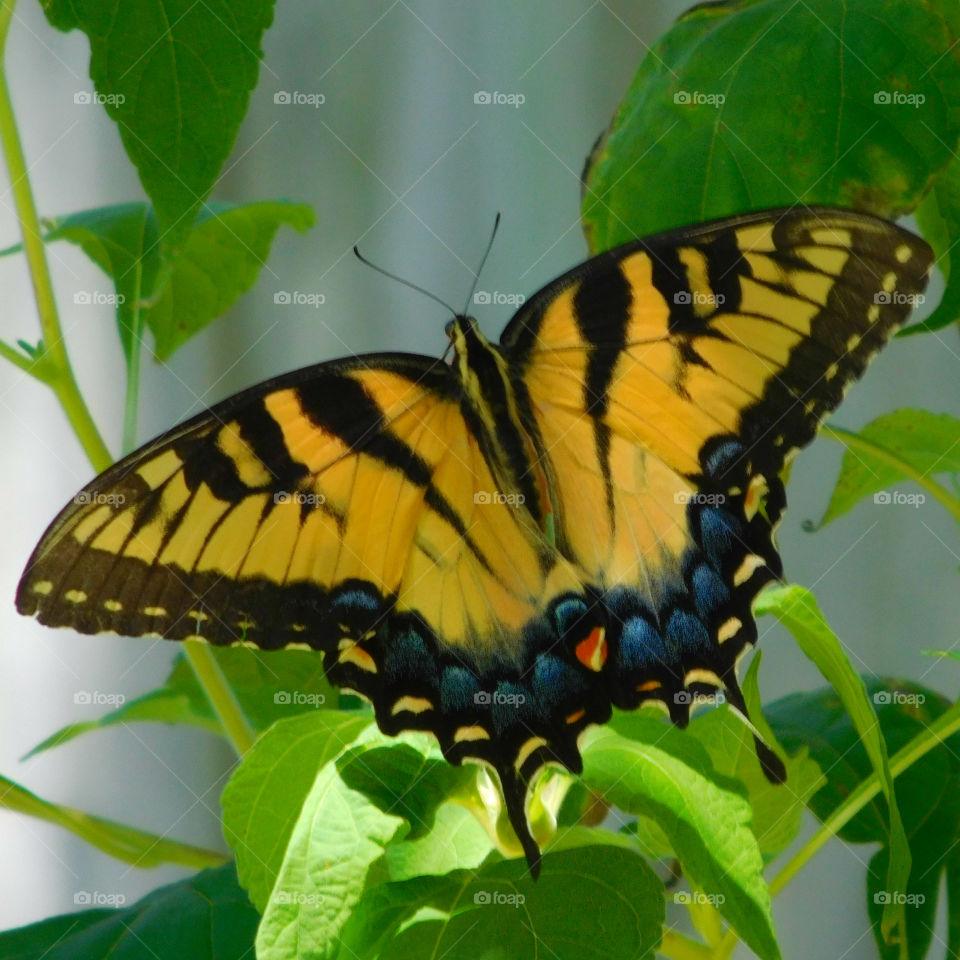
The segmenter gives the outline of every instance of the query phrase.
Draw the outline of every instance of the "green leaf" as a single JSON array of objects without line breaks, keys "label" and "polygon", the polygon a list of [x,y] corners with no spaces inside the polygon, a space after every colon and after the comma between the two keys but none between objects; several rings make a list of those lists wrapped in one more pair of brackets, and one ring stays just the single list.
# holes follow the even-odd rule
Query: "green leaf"
[{"label": "green leaf", "polygon": [[906,508],[923,506],[928,498],[926,492],[914,493],[886,489],[904,482],[922,480],[929,484],[933,475],[960,471],[960,420],[947,413],[938,414],[922,409],[900,409],[877,418],[856,434],[834,430],[841,442],[848,443],[837,482],[825,513],[817,525],[821,527],[852,509],[861,500],[872,495],[875,505]]},{"label": "green leaf", "polygon": [[935,252],[937,265],[946,280],[944,293],[936,308],[923,322],[912,325],[900,331],[899,337],[938,330],[960,320],[960,269],[955,273],[952,268],[952,246],[960,232],[960,160],[954,159],[952,163],[936,177],[930,190],[916,209],[916,219],[922,233]]},{"label": "green leaf", "polygon": [[[248,648],[226,648],[214,647],[213,651],[247,718],[256,730],[263,730],[276,720],[290,717],[301,712],[317,712],[318,708],[335,701],[333,689],[325,678],[321,655],[306,651],[255,651]],[[140,722],[158,722],[194,726],[222,734],[219,723],[193,670],[182,654],[178,654],[165,685],[126,704],[98,719],[72,724],[57,732],[31,751],[30,756],[66,742],[86,732],[116,725]]]},{"label": "green leaf", "polygon": [[230,307],[240,295],[253,285],[268,255],[273,238],[280,225],[285,224],[302,233],[314,224],[314,214],[307,205],[270,201],[232,208],[206,209],[187,238],[182,251],[173,264],[172,272],[145,316],[146,323],[155,337],[155,352],[158,360],[166,360],[184,343]]},{"label": "green leaf", "polygon": [[[838,640],[821,613],[812,592],[795,585],[787,585],[762,591],[755,603],[756,615],[771,614],[777,617],[793,634],[804,654],[812,661],[835,690],[851,719],[881,784],[881,788],[888,805],[888,840],[891,856],[886,888],[894,896],[905,893],[910,872],[910,851],[894,790],[886,745],[862,680],[853,669]],[[884,906],[883,936],[889,941],[895,927],[903,931],[905,919],[903,903],[891,902]]]},{"label": "green leaf", "polygon": [[224,833],[236,856],[239,875],[253,902],[262,913],[267,907],[271,891],[278,877],[295,826],[320,770],[348,747],[373,721],[365,714],[322,711],[314,714],[305,714],[278,722],[260,737],[234,773],[222,796]]},{"label": "green leaf", "polygon": [[196,868],[218,865],[224,862],[225,856],[219,852],[206,850],[158,836],[41,799],[25,788],[0,775],[0,807],[37,818],[64,828],[108,855],[144,869],[170,863]]},{"label": "green leaf", "polygon": [[0,933],[0,956],[8,960],[134,960],[250,960],[258,916],[237,882],[233,864],[229,863],[215,870],[206,870],[183,881],[157,889],[127,909],[95,909],[51,918],[29,926]]},{"label": "green leaf", "polygon": [[733,782],[713,774],[707,753],[695,739],[655,718],[637,714],[617,714],[611,726],[592,731],[583,749],[585,782],[622,810],[651,818],[662,829],[694,887],[716,898],[718,908],[745,942],[762,958],[779,957],[770,911],[770,895],[762,874],[763,864],[760,850],[750,827],[752,810]]},{"label": "green leaf", "polygon": [[[135,339],[142,326],[137,315],[156,285],[160,272],[161,258],[156,220],[149,205],[140,202],[92,209],[53,220],[44,239],[48,242],[64,239],[78,246],[114,281],[117,324],[125,356],[129,359],[133,350],[139,346]],[[74,296],[74,311],[87,304],[97,303],[99,291],[75,291]]]},{"label": "green leaf", "polygon": [[742,0],[738,2],[701,4],[682,16],[645,57],[587,174],[582,214],[591,248],[599,252],[642,235],[748,210],[804,203],[834,204],[891,216],[914,209],[934,176],[949,163],[960,132],[960,67],[953,47],[957,39],[941,15],[915,0],[805,0]]},{"label": "green leaf", "polygon": [[716,772],[737,779],[745,788],[754,814],[750,825],[762,853],[767,860],[786,849],[799,833],[806,803],[825,781],[817,764],[809,758],[807,749],[803,747],[785,761],[788,776],[785,784],[770,784],[757,759],[752,734],[743,722],[727,707],[723,706],[694,718],[687,730],[705,746]]},{"label": "green leaf", "polygon": [[[938,896],[940,877],[960,835],[960,738],[955,735],[917,760],[896,779],[904,828],[909,838],[913,863],[908,886],[901,896],[905,908],[910,958],[922,958],[928,948]],[[791,695],[768,706],[769,715],[786,743],[806,743],[829,776],[826,785],[809,803],[819,820],[826,821],[873,770],[856,731],[835,692],[829,687],[811,693]],[[920,685],[888,678],[873,678],[867,681],[867,691],[876,707],[878,720],[889,751],[899,751],[925,731],[950,706],[945,699]],[[882,905],[893,898],[885,883],[888,866],[885,803],[877,797],[839,831],[839,836],[850,843],[882,843],[884,848],[871,861],[866,884],[867,902],[882,955],[890,960],[898,956],[896,945],[881,945],[879,926]]]},{"label": "green leaf", "polygon": [[[304,955],[320,960],[337,956],[340,932],[366,888],[373,864],[382,856],[386,844],[403,838],[408,826],[402,818],[384,813],[360,793],[346,787],[334,763],[327,762],[316,775],[285,848],[279,872],[265,908],[256,943],[258,960],[283,960]],[[384,737],[371,729],[370,740]]]},{"label": "green leaf", "polygon": [[522,860],[489,863],[475,872],[460,871],[441,877],[426,877],[376,886],[365,894],[345,928],[338,960],[408,960],[415,957],[441,957],[445,960],[512,960],[529,957],[548,957],[552,960],[615,960],[652,957],[659,943],[665,914],[662,883],[639,855],[605,844],[544,854],[540,879],[532,882]]},{"label": "green leaf", "polygon": [[467,794],[476,782],[475,769],[468,766],[454,767],[441,757],[437,748],[435,756],[428,756],[431,746],[425,737],[420,750],[407,743],[392,743],[384,746],[347,751],[336,763],[345,786],[361,793],[384,812],[400,816],[409,822],[411,829],[407,839],[416,840],[431,830],[437,809],[452,793]]},{"label": "green leaf", "polygon": [[[91,50],[90,74],[101,102],[117,125],[125,148],[156,211],[160,234],[169,248],[176,250],[186,236],[231,150],[258,76],[261,38],[272,20],[273,4],[270,0],[206,0],[202,4],[184,0],[135,0],[77,3],[72,0],[42,0],[48,21],[62,32],[80,28],[89,38]],[[97,109],[89,90],[74,92],[78,111]]]}]

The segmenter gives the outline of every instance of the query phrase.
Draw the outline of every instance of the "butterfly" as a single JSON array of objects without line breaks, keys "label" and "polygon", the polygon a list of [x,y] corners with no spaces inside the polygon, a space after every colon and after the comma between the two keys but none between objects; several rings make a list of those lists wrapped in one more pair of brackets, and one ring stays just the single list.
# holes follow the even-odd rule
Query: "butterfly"
[{"label": "butterfly", "polygon": [[[525,813],[530,783],[547,763],[581,772],[580,733],[621,710],[657,703],[681,727],[689,721],[691,702],[720,693],[746,719],[736,663],[758,639],[751,601],[783,571],[773,536],[786,502],[780,473],[907,316],[932,267],[932,251],[918,236],[873,216],[823,207],[761,211],[646,237],[593,257],[548,284],[519,309],[494,345],[469,316],[457,315],[447,325],[453,361],[394,352],[324,362],[249,388],[148,443],[93,480],[56,517],[30,558],[16,595],[19,612],[75,630],[321,652],[330,681],[370,699],[382,731],[430,730],[452,763],[472,759],[492,766],[501,783],[507,812],[535,876],[541,855]],[[758,756],[770,780],[784,780],[783,762],[757,737]]]}]

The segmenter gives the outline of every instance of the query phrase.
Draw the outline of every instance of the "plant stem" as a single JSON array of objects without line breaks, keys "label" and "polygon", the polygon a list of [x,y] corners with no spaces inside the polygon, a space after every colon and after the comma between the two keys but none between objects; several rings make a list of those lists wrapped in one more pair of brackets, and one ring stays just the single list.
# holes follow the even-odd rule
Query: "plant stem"
[{"label": "plant stem", "polygon": [[252,746],[256,736],[245,716],[233,690],[223,673],[211,647],[207,644],[199,641],[185,641],[183,645],[185,654],[192,667],[212,706],[225,733],[239,756],[244,756]]},{"label": "plant stem", "polygon": [[714,960],[714,951],[700,943],[673,930],[664,929],[662,940],[657,952],[671,960]]},{"label": "plant stem", "polygon": [[939,484],[893,452],[857,434],[841,428],[822,426],[821,432],[853,450],[858,450],[897,469],[926,490],[960,522],[960,501],[953,497]]},{"label": "plant stem", "polygon": [[[5,73],[5,46],[17,0],[0,0],[0,144],[8,170],[40,321],[44,346],[45,373],[43,379],[55,392],[77,437],[95,470],[100,473],[111,464],[112,458],[90,414],[77,385],[66,350],[51,282],[44,244]],[[192,645],[201,649],[186,650],[186,654],[222,725],[238,754],[242,756],[253,743],[254,735],[212,652],[201,645]],[[128,366],[128,386],[125,416],[125,438],[129,439],[135,429],[137,386],[139,375],[138,359]],[[1,344],[0,355],[30,373],[27,362],[7,345]],[[139,358],[139,339],[137,335],[134,353]]]},{"label": "plant stem", "polygon": [[141,291],[142,273],[142,261],[138,259],[136,266],[136,276],[132,323],[130,334],[130,344],[127,356],[126,384],[122,441],[122,451],[124,455],[132,451],[136,444],[140,367],[142,351],[141,335],[142,331]]},{"label": "plant stem", "polygon": [[46,380],[55,392],[74,430],[94,468],[101,472],[111,463],[111,456],[82,398],[67,357],[55,301],[41,232],[5,73],[5,45],[12,19],[16,0],[0,0],[0,143],[8,171],[39,315],[46,357],[50,364],[50,377]]},{"label": "plant stem", "polygon": [[[848,797],[823,823],[817,831],[787,863],[770,883],[771,896],[777,896],[823,846],[831,839],[861,810],[880,793],[881,787],[877,774],[873,773],[858,786]],[[892,777],[896,778],[932,749],[940,745],[960,728],[960,702],[957,702],[899,751],[890,758],[890,769]],[[735,931],[729,930],[715,953],[716,960],[723,960],[731,955],[738,941]]]}]

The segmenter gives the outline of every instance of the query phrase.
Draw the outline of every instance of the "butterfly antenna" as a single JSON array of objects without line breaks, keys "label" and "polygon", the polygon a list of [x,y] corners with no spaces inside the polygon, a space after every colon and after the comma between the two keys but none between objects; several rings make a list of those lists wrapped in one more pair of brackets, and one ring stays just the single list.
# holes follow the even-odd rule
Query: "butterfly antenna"
[{"label": "butterfly antenna", "polygon": [[492,247],[497,231],[501,217],[500,211],[495,216],[493,228],[487,246],[475,275],[473,284],[471,288],[464,307],[463,314],[466,314],[476,289],[481,274]]},{"label": "butterfly antenna", "polygon": [[386,270],[370,261],[361,254],[357,246],[353,246],[353,251],[357,258],[363,263],[377,272],[400,283],[405,286],[421,293],[441,305],[452,315],[456,316],[456,311],[447,303],[429,291],[401,277]]}]

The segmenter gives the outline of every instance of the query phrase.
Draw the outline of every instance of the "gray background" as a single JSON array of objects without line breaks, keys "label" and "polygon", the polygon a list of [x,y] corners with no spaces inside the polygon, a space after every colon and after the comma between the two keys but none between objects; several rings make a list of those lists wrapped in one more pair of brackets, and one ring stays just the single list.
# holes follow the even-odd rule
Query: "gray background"
[{"label": "gray background", "polygon": [[[578,220],[579,170],[596,135],[604,128],[645,52],[686,4],[555,2],[446,4],[363,0],[346,5],[279,4],[250,111],[214,198],[235,201],[285,197],[311,203],[318,225],[304,236],[283,230],[254,291],[164,366],[145,359],[139,437],[145,439],[235,390],[297,366],[348,353],[393,348],[438,355],[445,349],[443,309],[359,265],[349,251],[355,242],[372,258],[461,307],[497,210],[504,218],[479,288],[526,295],[586,254]],[[220,845],[218,798],[231,758],[225,747],[206,734],[141,726],[98,733],[23,764],[19,757],[58,727],[99,712],[73,702],[77,691],[121,693],[129,700],[162,682],[175,651],[161,642],[81,637],[17,617],[11,601],[24,561],[49,520],[92,473],[50,392],[9,365],[0,363],[0,449],[4,450],[0,527],[0,770],[44,797],[199,844]],[[823,610],[864,673],[910,675],[952,696],[955,667],[921,658],[920,649],[958,644],[957,530],[939,506],[881,507],[869,503],[813,536],[800,523],[823,513],[842,454],[833,442],[821,438],[795,462],[780,542],[789,579],[815,588]],[[73,104],[74,92],[89,89],[87,39],[50,30],[35,3],[22,2],[12,30],[9,73],[40,212],[49,216],[143,196],[104,110]],[[0,928],[71,910],[79,890],[123,895],[129,904],[149,889],[187,873],[171,868],[142,872],[112,860],[51,826],[3,811],[0,821]],[[874,850],[834,843],[776,900],[775,920],[786,957],[874,958],[862,891],[864,865]],[[113,452],[119,451],[123,370],[111,307],[73,306],[74,290],[110,291],[109,281],[76,250],[60,243],[49,251],[67,339],[79,381]],[[854,429],[893,407],[921,406],[958,413],[956,333],[901,341],[879,358],[864,383],[853,390],[834,422]],[[767,700],[822,682],[785,633],[764,621],[762,687]],[[0,337],[37,339],[35,311],[22,258],[0,259]],[[0,247],[19,240],[7,183],[0,181]],[[523,107],[474,105],[477,90],[524,94]],[[322,308],[275,305],[280,290],[324,294]],[[509,306],[477,308],[481,326],[493,337],[510,316]],[[325,94],[323,107],[274,104],[279,90]]]}]

